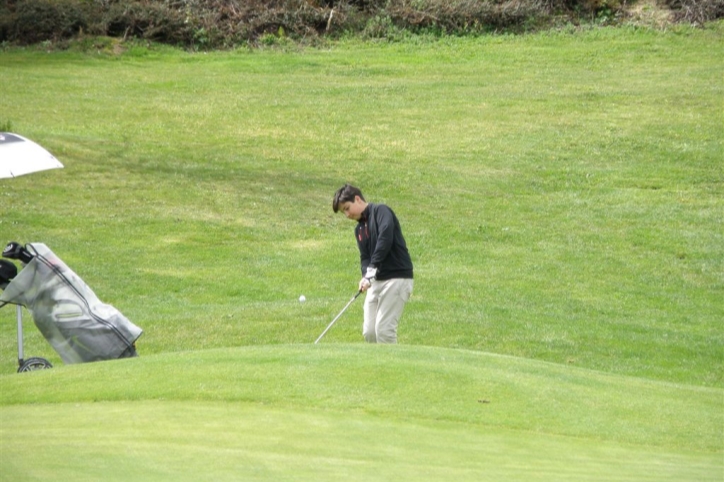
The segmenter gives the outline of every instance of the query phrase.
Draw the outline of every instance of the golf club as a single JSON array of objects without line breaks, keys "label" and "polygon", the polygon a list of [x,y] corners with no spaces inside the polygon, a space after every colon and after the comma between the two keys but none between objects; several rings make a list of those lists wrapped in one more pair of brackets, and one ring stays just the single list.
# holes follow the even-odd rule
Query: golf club
[{"label": "golf club", "polygon": [[0,259],[0,289],[4,290],[12,279],[17,275],[18,271],[16,266],[12,263],[4,259]]},{"label": "golf club", "polygon": [[317,344],[334,324],[342,315],[349,307],[362,292],[360,289],[341,311],[332,321],[321,334],[313,344]]},{"label": "golf club", "polygon": [[16,242],[9,242],[3,251],[2,256],[6,258],[19,260],[25,264],[29,264],[33,257],[31,253],[20,244]]}]

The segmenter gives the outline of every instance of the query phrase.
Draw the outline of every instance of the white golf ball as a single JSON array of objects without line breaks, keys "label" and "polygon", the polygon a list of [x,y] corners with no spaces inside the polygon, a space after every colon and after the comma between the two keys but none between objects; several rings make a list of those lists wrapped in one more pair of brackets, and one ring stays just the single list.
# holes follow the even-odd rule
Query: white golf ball
[{"label": "white golf ball", "polygon": [[306,301],[306,297],[303,295],[302,294],[299,298],[299,302],[304,302]]}]

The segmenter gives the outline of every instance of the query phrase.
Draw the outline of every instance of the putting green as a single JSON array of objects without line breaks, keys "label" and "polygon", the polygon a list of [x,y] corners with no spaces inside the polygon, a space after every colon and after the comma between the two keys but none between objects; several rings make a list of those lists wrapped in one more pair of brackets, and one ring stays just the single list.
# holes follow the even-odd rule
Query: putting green
[{"label": "putting green", "polygon": [[467,351],[426,347],[310,344],[181,352],[108,362],[56,367],[51,370],[0,376],[0,472],[9,480],[238,480],[389,480],[560,481],[665,480],[688,481],[720,480],[723,472],[721,429],[721,390],[650,381],[532,360]]},{"label": "putting green", "polygon": [[281,410],[248,403],[154,401],[150,402],[115,402],[11,406],[2,408],[2,469],[4,481],[44,480],[105,481],[125,480],[222,481],[288,480],[373,481],[389,480],[554,481],[605,481],[648,480],[695,481],[720,480],[722,465],[719,455],[683,454],[648,447],[632,446],[544,434],[495,429],[450,422],[392,420],[379,416],[321,411]]}]

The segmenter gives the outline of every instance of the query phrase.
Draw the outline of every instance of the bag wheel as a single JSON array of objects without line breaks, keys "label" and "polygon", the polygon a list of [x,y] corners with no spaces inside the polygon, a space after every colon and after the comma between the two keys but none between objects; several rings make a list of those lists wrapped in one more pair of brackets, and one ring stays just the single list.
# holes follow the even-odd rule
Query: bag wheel
[{"label": "bag wheel", "polygon": [[37,357],[33,357],[24,361],[19,367],[17,372],[19,373],[52,368],[52,364],[47,360],[43,358]]}]

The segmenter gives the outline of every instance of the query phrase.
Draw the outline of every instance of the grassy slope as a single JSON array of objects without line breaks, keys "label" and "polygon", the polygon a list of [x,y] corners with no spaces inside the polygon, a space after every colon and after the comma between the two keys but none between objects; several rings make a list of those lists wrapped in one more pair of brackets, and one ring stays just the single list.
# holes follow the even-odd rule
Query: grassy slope
[{"label": "grassy slope", "polygon": [[[155,480],[193,480],[202,473],[210,480],[269,480],[339,480],[339,476],[353,480],[448,480],[451,475],[468,480],[716,480],[721,470],[721,391],[622,377],[540,362],[459,350],[418,347],[370,347],[355,345],[252,347],[171,354],[127,361],[66,367],[30,375],[2,377],[2,439],[8,441],[20,432],[27,435],[3,446],[3,467],[24,475],[58,470],[90,480],[101,470]],[[24,462],[26,450],[42,461],[34,471]]]},{"label": "grassy slope", "polygon": [[[13,310],[0,310],[2,473],[32,476],[65,467],[88,480],[108,468],[153,479],[233,479],[243,469],[248,480],[310,478],[379,480],[375,462],[381,456],[391,476],[501,480],[715,480],[721,474],[723,277],[721,136],[722,56],[721,29],[663,33],[605,30],[583,34],[467,40],[385,46],[349,45],[300,53],[246,52],[200,55],[136,49],[120,58],[15,51],[0,53],[0,81],[12,95],[0,97],[0,121],[11,120],[16,130],[44,144],[65,163],[66,169],[2,182],[3,211],[0,238],[47,242],[98,294],[144,328],[140,360],[64,368],[23,378],[12,374],[15,343]],[[353,346],[314,348],[286,344],[312,342],[353,293],[357,275],[350,223],[331,214],[329,195],[346,180],[359,183],[372,199],[389,202],[401,218],[416,264],[416,289],[403,321],[399,351]],[[359,302],[325,339],[325,344],[359,341]],[[50,349],[28,322],[27,355],[49,355]],[[381,440],[373,455],[360,455],[369,440]],[[134,435],[142,444],[129,456],[115,454],[133,447]],[[78,448],[99,453],[97,458],[78,457]],[[15,434],[30,434],[17,445]]]},{"label": "grassy slope", "polygon": [[[0,110],[21,131],[50,148],[66,163],[66,169],[3,183],[4,208],[1,238],[45,241],[104,298],[146,329],[144,353],[250,344],[285,343],[313,339],[354,290],[357,274],[350,222],[331,215],[329,196],[344,180],[360,184],[372,199],[390,203],[403,221],[419,278],[400,338],[404,343],[467,348],[546,360],[631,375],[713,386],[722,386],[722,276],[721,115],[722,73],[720,30],[673,33],[605,30],[584,34],[451,41],[420,45],[352,46],[300,53],[246,52],[203,55],[135,51],[119,59],[21,52],[2,53],[2,82],[13,95],[0,98]],[[335,331],[333,341],[359,340],[357,323]],[[13,351],[12,323],[2,322],[3,353]],[[303,292],[311,302],[301,312],[294,302]]]}]

